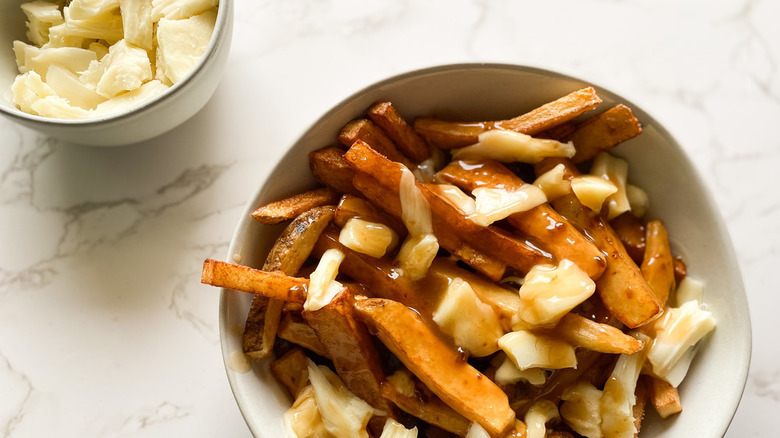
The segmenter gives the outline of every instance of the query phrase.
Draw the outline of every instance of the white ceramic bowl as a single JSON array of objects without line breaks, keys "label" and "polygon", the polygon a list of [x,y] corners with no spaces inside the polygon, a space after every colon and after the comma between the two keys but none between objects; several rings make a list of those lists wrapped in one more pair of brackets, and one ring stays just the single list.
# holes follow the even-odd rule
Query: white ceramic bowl
[{"label": "white ceramic bowl", "polygon": [[149,100],[143,104],[125,111],[101,117],[75,120],[63,120],[32,115],[21,111],[14,106],[10,88],[18,72],[12,47],[13,40],[27,41],[25,34],[26,17],[19,7],[28,0],[5,0],[0,5],[0,113],[20,124],[68,142],[98,146],[116,146],[140,142],[160,135],[176,127],[197,113],[207,102],[214,92],[221,78],[227,59],[232,37],[234,0],[221,0],[215,28],[209,45],[198,63],[187,76],[164,93]]},{"label": "white ceramic bowl", "polygon": [[[595,86],[604,101],[600,110],[619,102],[630,106],[643,125],[644,133],[612,150],[615,154],[629,159],[629,179],[647,191],[652,205],[647,215],[664,219],[675,250],[687,260],[690,275],[706,282],[704,300],[718,321],[717,327],[704,344],[680,390],[684,412],[675,418],[661,421],[650,407],[640,437],[721,437],[726,431],[740,400],[749,367],[751,335],[748,309],[742,281],[729,236],[716,206],[701,179],[682,149],[667,131],[637,105],[601,87]],[[336,105],[304,133],[281,160],[248,204],[230,245],[227,261],[238,255],[243,264],[259,268],[280,228],[261,225],[250,217],[250,212],[260,204],[304,190],[315,184],[308,167],[307,153],[333,143],[340,128],[347,122],[359,116],[373,103],[380,100],[390,100],[408,120],[440,111],[463,121],[510,118],[589,84],[574,78],[539,69],[508,65],[465,64],[432,68],[396,76],[366,88]],[[255,363],[251,372],[242,374],[227,368],[227,374],[238,405],[252,433],[259,437],[283,437],[281,417],[290,404],[287,394],[268,372],[268,362]],[[250,295],[223,289],[220,308],[220,326],[223,357],[228,364],[232,353],[241,350],[241,333],[251,299]]]}]

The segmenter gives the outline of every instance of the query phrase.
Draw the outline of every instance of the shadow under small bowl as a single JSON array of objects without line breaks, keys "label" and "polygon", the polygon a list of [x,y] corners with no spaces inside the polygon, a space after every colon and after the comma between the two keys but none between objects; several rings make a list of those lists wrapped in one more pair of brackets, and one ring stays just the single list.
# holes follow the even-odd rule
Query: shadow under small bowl
[{"label": "shadow under small bowl", "polygon": [[141,142],[158,136],[175,128],[196,114],[208,101],[216,89],[225,67],[232,38],[234,0],[221,0],[212,37],[202,57],[192,70],[179,82],[163,93],[137,106],[114,114],[86,119],[57,119],[28,114],[15,107],[12,100],[11,86],[18,73],[12,46],[14,40],[28,41],[25,35],[26,17],[19,6],[27,0],[7,0],[0,5],[0,113],[17,123],[45,134],[71,143],[98,146],[117,146]]},{"label": "shadow under small bowl", "polygon": [[[705,282],[704,301],[717,320],[717,328],[704,341],[686,379],[679,388],[684,411],[673,419],[661,420],[649,406],[640,437],[647,438],[721,437],[726,431],[740,401],[747,375],[751,351],[751,333],[747,301],[732,244],[715,203],[683,150],[667,131],[637,105],[599,86],[594,86],[604,101],[597,112],[619,103],[629,105],[644,126],[644,133],[618,146],[612,153],[629,160],[629,181],[645,189],[650,199],[649,217],[662,219],[668,228],[675,253],[683,255],[690,275]],[[251,218],[249,213],[259,205],[308,189],[315,184],[308,167],[307,153],[333,143],[340,129],[345,123],[362,115],[371,104],[381,100],[390,100],[408,121],[420,116],[443,115],[453,120],[496,120],[510,118],[590,84],[578,79],[549,71],[513,65],[483,64],[464,64],[435,67],[400,75],[369,86],[339,103],[312,125],[289,150],[249,202],[232,239],[227,260],[255,267],[262,266],[265,256],[282,228],[262,225]],[[223,289],[219,309],[222,350],[229,380],[237,403],[252,433],[259,437],[284,437],[281,417],[291,404],[289,397],[268,371],[268,361],[255,362],[251,371],[243,374],[230,368],[231,356],[241,351],[241,335],[252,295]]]}]

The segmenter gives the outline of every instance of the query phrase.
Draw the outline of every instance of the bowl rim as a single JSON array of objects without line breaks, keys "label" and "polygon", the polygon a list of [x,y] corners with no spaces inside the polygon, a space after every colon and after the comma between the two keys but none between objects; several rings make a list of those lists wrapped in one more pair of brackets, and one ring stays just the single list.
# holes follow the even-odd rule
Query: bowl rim
[{"label": "bowl rim", "polygon": [[170,87],[162,93],[147,100],[141,104],[116,113],[81,119],[60,119],[30,114],[20,110],[11,102],[11,106],[0,105],[0,113],[17,122],[23,122],[35,124],[41,126],[57,126],[65,128],[74,128],[87,125],[93,127],[110,124],[127,119],[131,119],[150,108],[158,106],[169,100],[180,89],[187,87],[194,79],[216,55],[216,48],[226,37],[231,39],[232,35],[226,35],[230,28],[229,24],[233,14],[234,0],[220,0],[214,29],[208,45],[197,63],[187,74],[183,79]]},{"label": "bowl rim", "polygon": [[[704,190],[704,195],[708,204],[715,207],[717,213],[714,218],[718,233],[722,238],[729,264],[736,267],[733,275],[739,286],[747,318],[743,323],[744,338],[743,349],[738,357],[740,373],[735,377],[740,389],[738,394],[734,393],[730,398],[729,416],[723,426],[722,435],[726,433],[742,400],[746,385],[752,357],[752,327],[748,303],[741,271],[736,260],[736,255],[731,237],[726,227],[721,213],[700,173],[675,137],[646,110],[621,94],[604,87],[594,81],[544,68],[519,64],[487,62],[464,62],[458,63],[444,64],[420,68],[393,75],[365,86],[342,99],[302,130],[300,134],[288,145],[285,153],[271,166],[270,170],[257,187],[252,196],[246,203],[232,236],[226,256],[226,260],[232,260],[232,257],[241,246],[241,239],[247,226],[252,220],[251,213],[256,207],[253,203],[263,192],[270,179],[279,169],[279,165],[287,160],[291,154],[296,153],[295,146],[313,129],[332,116],[347,104],[372,90],[413,77],[444,72],[462,70],[491,69],[533,73],[556,79],[563,79],[581,82],[621,98],[621,102],[631,107],[638,117],[649,122],[680,151],[687,167],[693,172],[692,176]],[[226,339],[231,333],[227,323],[228,289],[221,288],[218,312],[221,350],[225,372],[236,403],[251,433],[255,435],[246,405],[238,400],[245,396],[238,386],[235,373],[232,373],[228,361],[231,353]]]}]

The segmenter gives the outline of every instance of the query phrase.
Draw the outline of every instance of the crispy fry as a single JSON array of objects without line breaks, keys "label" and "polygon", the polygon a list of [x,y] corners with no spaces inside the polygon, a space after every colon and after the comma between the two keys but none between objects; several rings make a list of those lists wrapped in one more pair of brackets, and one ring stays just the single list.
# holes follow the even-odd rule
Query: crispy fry
[{"label": "crispy fry", "polygon": [[[409,157],[414,163],[420,163],[431,157],[431,153],[427,144],[423,138],[398,114],[391,102],[379,102],[371,107],[368,111],[368,115],[371,120],[382,128],[385,132],[395,143],[405,156]],[[372,144],[368,140],[367,143]]]},{"label": "crispy fry", "polygon": [[644,418],[646,405],[648,397],[648,388],[647,381],[640,376],[635,389],[635,403],[633,407],[634,426],[636,430],[635,438],[639,434],[642,422]]},{"label": "crispy fry", "polygon": [[629,108],[619,103],[614,107],[582,123],[567,139],[573,142],[577,152],[571,160],[575,163],[580,163],[594,158],[601,152],[612,148],[622,142],[630,139],[638,135],[642,132],[641,124]]},{"label": "crispy fry", "polygon": [[[270,251],[263,267],[263,271],[280,271],[287,275],[295,275],[309,256],[313,247],[322,231],[331,221],[334,215],[334,207],[330,206],[314,207],[300,215],[287,226]],[[273,299],[260,295],[255,295],[246,320],[243,337],[243,350],[250,358],[255,359],[266,357],[271,354],[282,309],[286,302]]]},{"label": "crispy fry", "polygon": [[675,284],[679,284],[687,275],[687,268],[685,263],[679,256],[673,257]]},{"label": "crispy fry", "polygon": [[290,277],[278,272],[267,272],[211,259],[205,259],[203,268],[201,282],[213,286],[225,288],[243,292],[253,293],[284,301],[289,301],[301,303],[305,302],[308,279]]},{"label": "crispy fry", "polygon": [[338,140],[347,147],[350,147],[354,142],[359,140],[372,145],[375,150],[392,161],[400,162],[410,169],[414,169],[416,166],[410,159],[401,152],[393,141],[385,133],[381,128],[368,119],[357,119],[346,124],[338,136]]},{"label": "crispy fry", "polygon": [[355,172],[346,162],[343,158],[344,151],[337,147],[327,147],[309,153],[309,161],[311,170],[316,180],[338,192],[343,193],[347,193],[359,196],[360,192],[355,189],[352,182]]},{"label": "crispy fry", "polygon": [[286,387],[293,397],[295,399],[299,393],[308,383],[308,378],[307,357],[304,351],[299,348],[294,348],[286,353],[281,357],[271,362],[269,367],[272,374],[282,385]]},{"label": "crispy fry", "polygon": [[386,225],[393,229],[398,235],[401,240],[406,236],[407,231],[401,220],[396,217],[378,209],[369,202],[363,198],[347,194],[342,197],[336,209],[334,219],[334,223],[340,227],[343,227],[349,219],[356,217],[367,221]]},{"label": "crispy fry", "polygon": [[646,228],[646,248],[641,266],[641,271],[644,277],[655,293],[658,300],[661,304],[665,303],[670,293],[674,286],[674,265],[667,233],[666,229],[662,222],[656,219],[647,223]]},{"label": "crispy fry", "polygon": [[414,124],[414,129],[435,146],[444,149],[467,146],[477,142],[479,133],[492,129],[505,129],[531,135],[544,131],[566,122],[596,107],[602,101],[591,86],[571,93],[557,100],[550,102],[522,115],[509,120],[486,122],[473,122],[469,123],[449,122],[434,119],[424,118],[417,119]]},{"label": "crispy fry", "polygon": [[648,390],[648,397],[661,418],[667,418],[682,411],[682,406],[678,390],[673,386],[664,380],[649,375],[644,377]]},{"label": "crispy fry", "polygon": [[[664,310],[651,287],[644,278],[639,268],[630,257],[615,232],[599,214],[582,205],[575,195],[570,193],[553,201],[554,208],[573,225],[592,239],[596,246],[606,255],[607,267],[603,274],[596,282],[597,290],[606,308],[619,320],[630,328],[640,327],[656,318]],[[569,159],[546,159],[534,167],[537,173],[541,174],[560,163],[565,165],[567,179],[579,173]]]},{"label": "crispy fry", "polygon": [[322,344],[313,328],[299,315],[287,313],[280,321],[278,329],[278,337],[287,341],[305,348],[323,357],[330,358],[328,350]]},{"label": "crispy fry", "polygon": [[339,199],[338,194],[329,188],[325,187],[294,195],[288,198],[261,206],[252,213],[252,217],[262,223],[271,225],[279,223],[286,220],[292,219],[308,211],[313,208],[330,204],[335,204]]},{"label": "crispy fry", "polygon": [[416,312],[397,302],[381,299],[356,300],[355,307],[359,315],[367,325],[377,332],[377,336],[404,364],[413,373],[434,393],[444,402],[466,418],[479,424],[492,436],[501,436],[513,426],[515,421],[515,414],[510,407],[506,396],[495,384],[480,373],[459,356],[457,352],[438,337]]},{"label": "crispy fry", "polygon": [[644,345],[642,341],[626,334],[611,325],[599,323],[573,313],[568,313],[562,317],[553,330],[555,334],[576,347],[580,347],[603,353],[618,354],[622,353],[632,354],[641,350]]},{"label": "crispy fry", "polygon": [[380,386],[385,377],[381,367],[379,355],[374,346],[371,336],[363,323],[355,317],[352,296],[345,288],[325,306],[315,311],[303,311],[302,316],[314,331],[331,359],[339,376],[347,387],[355,394],[376,408],[383,410],[393,417],[397,417],[392,406],[381,395]]},{"label": "crispy fry", "polygon": [[330,249],[338,249],[345,255],[340,267],[340,272],[365,286],[369,296],[393,300],[415,309],[428,321],[432,321],[432,313],[437,306],[448,283],[454,278],[460,278],[469,283],[481,301],[491,306],[500,318],[507,322],[507,326],[520,307],[520,299],[517,292],[501,287],[457,266],[452,262],[442,258],[435,259],[428,271],[427,277],[417,282],[410,281],[407,277],[397,275],[393,265],[386,259],[377,259],[361,254],[343,246],[338,241],[339,234],[337,229],[332,227],[323,233],[314,250],[314,255],[319,255]]},{"label": "crispy fry", "polygon": [[622,214],[612,220],[610,224],[634,262],[641,265],[643,259],[646,245],[645,238],[645,226],[634,214],[629,211]]},{"label": "crispy fry", "polygon": [[340,263],[339,271],[359,283],[364,285],[371,295],[405,303],[410,306],[421,305],[413,283],[408,277],[396,275],[392,264],[386,259],[377,259],[354,251],[339,243],[339,230],[334,227],[330,227],[321,236],[314,249],[314,254],[319,256],[329,249],[336,248],[344,254],[344,260]]},{"label": "crispy fry", "polygon": [[381,387],[381,391],[383,396],[405,412],[428,423],[436,426],[460,436],[465,436],[471,423],[471,422],[442,401],[438,397],[431,393],[426,394],[423,396],[409,396],[405,395],[388,382],[384,382]]},{"label": "crispy fry", "polygon": [[[567,259],[573,262],[593,279],[597,279],[604,270],[606,263],[600,250],[551,207],[546,203],[524,212],[515,213],[507,218],[510,224],[534,241],[535,245],[550,252],[558,260]],[[509,190],[518,189],[525,183],[501,163],[491,160],[480,162],[472,162],[454,161],[438,172],[437,176],[469,192],[479,187],[502,188]]]},{"label": "crispy fry", "polygon": [[[460,241],[466,242],[477,250],[524,273],[537,264],[550,261],[548,255],[524,242],[493,226],[483,227],[466,218],[464,214],[426,184],[417,182],[417,186],[428,201],[431,210],[434,233],[442,247],[453,253],[460,245]],[[357,141],[345,155],[345,159],[359,172],[354,181],[356,187],[368,198],[398,217],[401,217],[401,206],[398,196],[402,167],[397,163],[390,161],[371,149],[370,145]],[[371,182],[378,182],[380,186],[372,186]],[[371,179],[360,178],[365,175]]]}]

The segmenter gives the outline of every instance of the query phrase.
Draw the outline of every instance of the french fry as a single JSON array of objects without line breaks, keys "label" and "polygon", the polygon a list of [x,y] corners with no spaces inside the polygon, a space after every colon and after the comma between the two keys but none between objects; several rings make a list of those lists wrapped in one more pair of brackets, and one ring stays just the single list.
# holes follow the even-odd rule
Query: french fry
[{"label": "french fry", "polygon": [[310,168],[316,180],[338,192],[343,193],[347,193],[360,196],[360,192],[355,189],[352,182],[355,174],[354,170],[347,164],[343,157],[345,151],[339,148],[332,146],[313,151],[309,155],[309,160]]},{"label": "french fry", "polygon": [[[325,228],[331,221],[334,215],[334,207],[330,206],[314,207],[296,217],[286,228],[270,250],[263,267],[263,271],[279,271],[287,275],[295,275],[309,256],[314,245]],[[243,350],[250,358],[255,359],[266,357],[271,354],[284,302],[259,295],[255,295],[248,314],[243,333]]]},{"label": "french fry", "polygon": [[641,271],[644,277],[655,293],[657,298],[660,303],[664,304],[674,286],[674,266],[667,232],[665,227],[660,220],[655,219],[648,222],[646,226],[646,247],[642,264],[641,265]]},{"label": "french fry", "polygon": [[[524,273],[537,264],[551,261],[548,255],[524,242],[493,226],[483,227],[466,218],[464,214],[426,184],[417,182],[417,186],[428,201],[432,216],[433,230],[441,246],[451,252],[460,246],[459,241],[463,241],[479,251]],[[358,173],[354,181],[355,186],[369,199],[396,216],[401,217],[401,207],[399,197],[399,187],[402,171],[401,165],[388,160],[365,143],[358,141],[348,150],[344,157],[355,169]],[[370,179],[360,178],[367,175]]]},{"label": "french fry", "polygon": [[641,125],[629,108],[619,103],[614,107],[584,122],[570,135],[566,139],[572,141],[576,149],[576,153],[572,159],[573,163],[580,163],[594,158],[601,152],[612,148],[620,143],[639,135],[642,131]]},{"label": "french fry", "polygon": [[387,412],[389,416],[397,418],[394,408],[382,396],[379,388],[385,377],[381,367],[379,355],[374,346],[371,336],[363,323],[355,317],[352,296],[345,287],[326,306],[314,311],[303,311],[302,316],[314,331],[333,362],[337,373],[347,387],[355,394],[376,408]]},{"label": "french fry", "polygon": [[356,141],[360,140],[371,145],[378,152],[389,159],[403,164],[410,169],[417,167],[414,163],[398,149],[394,142],[375,124],[371,121],[366,119],[357,119],[346,124],[338,136],[338,140],[348,148]]},{"label": "french fry", "polygon": [[386,225],[393,229],[401,240],[406,236],[407,231],[401,220],[396,217],[376,208],[369,202],[363,198],[347,194],[340,199],[335,212],[334,223],[342,228],[350,218],[359,218],[367,221]]},{"label": "french fry", "polygon": [[[639,268],[629,255],[613,229],[609,225],[599,214],[582,205],[574,194],[570,193],[554,200],[552,204],[555,209],[574,226],[592,239],[595,245],[606,255],[607,267],[602,275],[596,282],[597,290],[607,310],[629,328],[637,328],[650,322],[662,313],[663,307],[651,287],[644,278]],[[540,175],[561,162],[565,167],[565,177],[571,178],[579,173],[570,160],[564,159],[546,159],[534,167],[536,171]]]},{"label": "french fry", "polygon": [[[603,255],[596,246],[592,243],[549,205],[545,203],[526,211],[513,214],[507,218],[508,222],[519,231],[533,240],[535,245],[550,252],[558,260],[567,259],[573,262],[593,279],[597,279],[602,273],[606,265]],[[480,162],[465,162],[457,160],[450,163],[436,174],[437,176],[469,192],[479,187],[502,188],[509,190],[518,189],[525,183],[501,163],[491,160]]]},{"label": "french fry", "polygon": [[323,187],[291,196],[287,198],[258,207],[251,215],[255,219],[262,223],[272,225],[294,218],[316,207],[322,206],[330,204],[334,204],[338,201],[339,197],[338,193],[327,187]]},{"label": "french fry", "polygon": [[687,275],[687,267],[684,261],[678,256],[673,258],[675,284],[679,284]]},{"label": "french fry", "polygon": [[459,267],[452,262],[441,258],[434,259],[425,278],[416,282],[410,280],[406,277],[396,275],[395,267],[386,259],[377,259],[364,255],[345,247],[338,242],[339,232],[332,226],[323,233],[314,250],[314,255],[320,255],[329,249],[337,249],[345,255],[339,271],[361,284],[365,285],[369,296],[397,301],[409,307],[416,309],[423,318],[432,323],[432,314],[439,302],[448,283],[454,278],[460,278],[472,285],[475,293],[483,302],[491,306],[498,316],[506,322],[507,326],[520,307],[520,299],[517,293],[488,281],[479,276]]},{"label": "french fry", "polygon": [[329,227],[321,236],[314,248],[314,254],[319,256],[329,249],[337,249],[345,255],[338,270],[358,283],[363,284],[371,295],[402,302],[410,306],[422,306],[413,282],[404,276],[396,276],[393,265],[386,258],[378,259],[356,252],[339,243],[339,231],[334,227]]},{"label": "french fry", "polygon": [[306,291],[308,284],[308,279],[290,277],[278,272],[267,272],[250,268],[246,266],[237,265],[211,259],[206,259],[203,266],[201,282],[208,285],[257,294],[283,301],[289,301],[304,304],[306,297]]},{"label": "french fry", "polygon": [[467,434],[471,422],[442,401],[438,397],[431,393],[420,396],[408,396],[402,393],[390,383],[384,382],[381,387],[382,395],[403,411],[430,424],[462,437]]},{"label": "french fry", "polygon": [[647,381],[640,376],[635,389],[635,403],[633,407],[634,426],[636,430],[635,438],[638,435],[641,429],[642,422],[644,418],[649,389],[648,388]]},{"label": "french fry", "polygon": [[[481,251],[459,237],[453,229],[443,220],[438,226],[442,231],[437,236],[439,244],[454,256],[494,281],[499,281],[505,274],[507,267],[506,263],[491,255]],[[383,209],[399,218],[401,217],[401,206],[397,196],[375,179],[369,176],[357,174],[354,181],[355,186],[363,193],[365,197],[375,202],[381,199]],[[436,224],[433,229],[436,230]]]},{"label": "french fry", "polygon": [[299,348],[294,348],[279,358],[271,362],[269,367],[272,374],[282,385],[286,387],[294,399],[296,398],[299,393],[308,383],[308,378],[307,357],[304,351]]},{"label": "french fry", "polygon": [[664,380],[651,376],[647,375],[643,377],[647,386],[649,399],[661,418],[667,418],[682,411],[682,406],[678,390],[673,386]]},{"label": "french fry", "polygon": [[618,354],[633,354],[643,349],[644,342],[626,334],[611,325],[599,323],[573,313],[568,313],[561,318],[552,331],[557,336],[574,346],[584,348],[601,353]]},{"label": "french fry", "polygon": [[355,307],[359,316],[369,327],[375,331],[380,339],[401,361],[414,374],[435,394],[444,402],[469,420],[480,424],[491,436],[500,437],[514,425],[515,413],[510,407],[506,396],[497,386],[461,358],[457,352],[438,337],[415,311],[397,302],[381,299],[364,299],[355,301]]},{"label": "french fry", "polygon": [[634,214],[629,211],[622,214],[613,219],[610,224],[634,262],[641,265],[644,256],[646,244],[645,239],[645,226]]},{"label": "french fry", "polygon": [[449,149],[471,145],[477,142],[479,134],[491,129],[505,129],[531,135],[547,130],[575,118],[583,113],[596,107],[602,102],[592,87],[587,87],[543,105],[529,112],[509,120],[482,122],[458,123],[426,118],[417,119],[414,124],[415,130],[423,136],[430,144],[443,149]]},{"label": "french fry", "polygon": [[420,163],[431,157],[431,153],[427,144],[423,138],[398,114],[391,102],[379,102],[368,109],[368,115],[371,120],[382,128],[385,132],[395,143],[405,156],[409,157],[415,163]]},{"label": "french fry", "polygon": [[313,328],[299,315],[291,313],[286,313],[280,322],[277,333],[278,337],[292,343],[307,349],[323,357],[330,358],[328,350],[322,344]]}]

